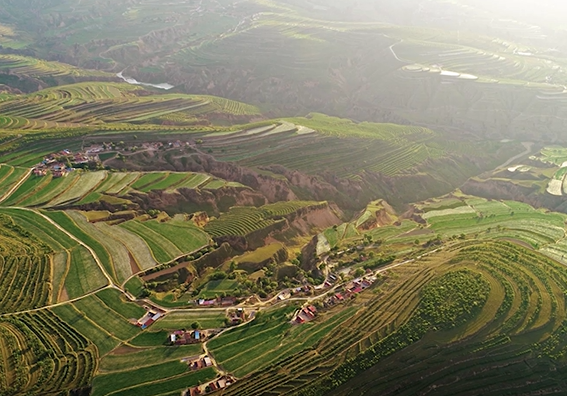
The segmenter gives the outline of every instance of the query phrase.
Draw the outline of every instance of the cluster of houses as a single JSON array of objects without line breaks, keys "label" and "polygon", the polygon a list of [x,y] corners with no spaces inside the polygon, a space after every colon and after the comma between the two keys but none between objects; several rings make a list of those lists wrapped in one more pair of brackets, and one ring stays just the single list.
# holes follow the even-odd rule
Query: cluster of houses
[{"label": "cluster of houses", "polygon": [[213,365],[212,361],[210,357],[206,355],[193,359],[188,361],[187,361],[189,368],[194,371],[213,366]]},{"label": "cluster of houses", "polygon": [[307,322],[308,322],[314,319],[317,313],[317,310],[315,306],[311,305],[308,306],[303,308],[299,310],[294,319],[295,323],[300,324]]},{"label": "cluster of houses", "polygon": [[74,170],[74,166],[79,166],[84,164],[100,162],[98,156],[87,153],[74,153],[66,149],[59,152],[48,155],[38,164],[34,167],[33,172],[34,175],[39,177],[46,176],[49,170],[51,172],[54,178],[64,177]]},{"label": "cluster of houses", "polygon": [[248,319],[253,317],[254,312],[250,315],[249,316],[243,308],[238,308],[235,310],[229,310],[227,313],[228,320],[230,325],[237,325],[244,322]]},{"label": "cluster of houses", "polygon": [[286,289],[280,292],[277,296],[278,301],[282,301],[288,299],[292,296],[300,296],[310,294],[312,290],[310,285],[306,284],[302,286],[290,289]]},{"label": "cluster of houses", "polygon": [[136,324],[142,329],[145,329],[152,325],[153,323],[162,317],[165,313],[157,310],[149,310],[143,317],[138,320]]},{"label": "cluster of houses", "polygon": [[219,297],[217,298],[207,300],[203,299],[200,299],[196,301],[197,305],[204,307],[218,306],[225,307],[232,306],[236,304],[238,300],[234,297]]},{"label": "cluster of houses", "polygon": [[336,293],[330,297],[325,300],[324,305],[329,306],[337,304],[349,299],[354,295],[359,293],[366,289],[372,285],[376,279],[375,277],[365,277],[360,279],[356,279],[348,283],[344,286],[343,290]]},{"label": "cluster of houses", "polygon": [[202,395],[224,389],[229,386],[236,382],[235,378],[231,376],[223,376],[219,378],[204,384],[187,389],[182,395],[185,396],[193,396]]}]

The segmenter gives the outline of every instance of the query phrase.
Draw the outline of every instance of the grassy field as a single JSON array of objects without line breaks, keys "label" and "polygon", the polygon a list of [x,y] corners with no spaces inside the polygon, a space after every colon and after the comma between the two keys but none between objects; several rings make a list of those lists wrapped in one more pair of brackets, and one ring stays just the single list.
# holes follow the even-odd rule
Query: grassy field
[{"label": "grassy field", "polygon": [[183,358],[202,354],[202,348],[200,344],[173,347],[139,348],[130,348],[127,353],[115,354],[106,355],[101,361],[100,368],[100,374],[114,372],[119,372],[127,370],[133,370],[144,367],[151,366],[157,361],[167,362],[168,361],[178,361]]},{"label": "grassy field", "polygon": [[171,362],[132,371],[114,374],[102,375],[95,377],[93,389],[93,395],[143,395],[150,396],[158,394],[178,394],[183,390],[190,386],[194,386],[216,378],[216,373],[213,368],[209,368],[195,372],[191,372],[187,371],[187,365],[179,362]]}]

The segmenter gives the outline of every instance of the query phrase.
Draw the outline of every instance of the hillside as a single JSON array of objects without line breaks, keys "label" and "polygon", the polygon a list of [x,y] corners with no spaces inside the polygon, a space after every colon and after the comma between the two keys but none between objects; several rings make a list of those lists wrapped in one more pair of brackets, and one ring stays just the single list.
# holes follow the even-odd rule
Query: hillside
[{"label": "hillside", "polygon": [[4,0],[0,12],[0,395],[115,396],[424,394],[439,395],[565,394],[567,222],[567,150],[565,146],[566,31],[550,2],[506,9],[501,1],[406,0],[392,3],[356,0],[171,0],[166,3],[155,0]]}]

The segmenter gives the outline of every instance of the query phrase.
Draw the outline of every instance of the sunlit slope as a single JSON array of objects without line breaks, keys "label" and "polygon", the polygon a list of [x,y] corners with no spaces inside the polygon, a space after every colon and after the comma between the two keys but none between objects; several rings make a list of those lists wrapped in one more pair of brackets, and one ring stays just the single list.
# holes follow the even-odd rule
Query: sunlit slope
[{"label": "sunlit slope", "polygon": [[[358,394],[366,390],[386,392],[394,390],[414,394],[436,384],[436,394],[449,394],[473,392],[500,394],[508,389],[527,391],[531,389],[551,389],[560,379],[564,365],[561,358],[567,343],[563,333],[566,316],[563,291],[567,285],[567,279],[561,266],[537,254],[515,245],[499,242],[470,242],[456,245],[432,256],[391,270],[392,277],[380,287],[377,295],[369,296],[366,305],[314,345],[286,359],[266,362],[267,368],[244,378],[227,394],[293,394],[310,395],[329,394],[335,388],[336,394]],[[539,369],[543,365],[553,369],[543,374]],[[515,375],[510,378],[509,371],[512,367]]]}]

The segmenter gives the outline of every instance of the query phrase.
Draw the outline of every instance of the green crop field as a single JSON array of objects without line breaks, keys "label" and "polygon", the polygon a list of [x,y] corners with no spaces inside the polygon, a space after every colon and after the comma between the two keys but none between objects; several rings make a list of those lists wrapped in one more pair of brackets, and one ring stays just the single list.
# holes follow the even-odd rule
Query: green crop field
[{"label": "green crop field", "polygon": [[120,284],[132,275],[132,271],[129,252],[125,246],[115,239],[107,238],[105,234],[98,229],[94,224],[89,223],[82,213],[74,211],[67,211],[66,214],[76,225],[73,229],[77,228],[81,231],[73,234],[78,237],[82,235],[81,240],[94,249],[99,259],[101,260],[107,271]]},{"label": "green crop field", "polygon": [[114,238],[125,246],[133,257],[138,266],[139,266],[143,269],[147,269],[153,267],[157,264],[147,243],[139,236],[119,226],[111,226],[103,222],[95,224],[95,227],[103,233],[105,238]]},{"label": "green crop field", "polygon": [[74,307],[82,313],[82,315],[110,334],[122,340],[127,340],[135,337],[140,331],[139,327],[136,326],[128,321],[128,319],[123,317],[105,304],[98,298],[94,296],[88,296],[74,303],[73,302]]},{"label": "green crop field", "polygon": [[105,373],[116,372],[127,370],[134,370],[143,367],[152,366],[155,361],[178,361],[183,358],[199,355],[202,351],[201,345],[196,344],[194,345],[179,346],[174,348],[168,347],[142,348],[132,348],[129,353],[121,354],[107,354],[101,361],[100,370],[101,374]]},{"label": "green crop field", "polygon": [[142,222],[142,224],[146,227],[164,236],[176,246],[181,252],[191,252],[199,249],[207,245],[209,238],[201,229],[197,227],[191,222],[177,221],[160,222],[153,220]]},{"label": "green crop field", "polygon": [[89,339],[96,346],[99,356],[104,356],[118,346],[121,341],[89,319],[72,305],[70,303],[52,308],[51,311],[78,332]]},{"label": "green crop field", "polygon": [[71,250],[70,265],[65,281],[65,288],[69,298],[75,298],[103,287],[107,284],[107,281],[90,252],[84,246],[77,246]]},{"label": "green crop field", "polygon": [[44,211],[43,214],[48,217],[65,230],[71,235],[80,240],[94,251],[99,260],[101,261],[108,273],[115,275],[113,269],[113,261],[111,256],[105,246],[81,229],[66,212],[58,211]]},{"label": "green crop field", "polygon": [[145,241],[150,248],[156,261],[162,263],[171,261],[172,259],[181,255],[182,251],[163,235],[150,228],[145,226],[143,222],[133,220],[121,224],[118,226],[137,235]]},{"label": "green crop field", "polygon": [[33,211],[16,209],[0,209],[0,213],[10,216],[16,224],[22,227],[40,241],[48,246],[54,251],[59,251],[71,248],[77,245],[77,242],[73,240],[66,234],[58,230],[54,232],[52,224],[41,215]]}]

